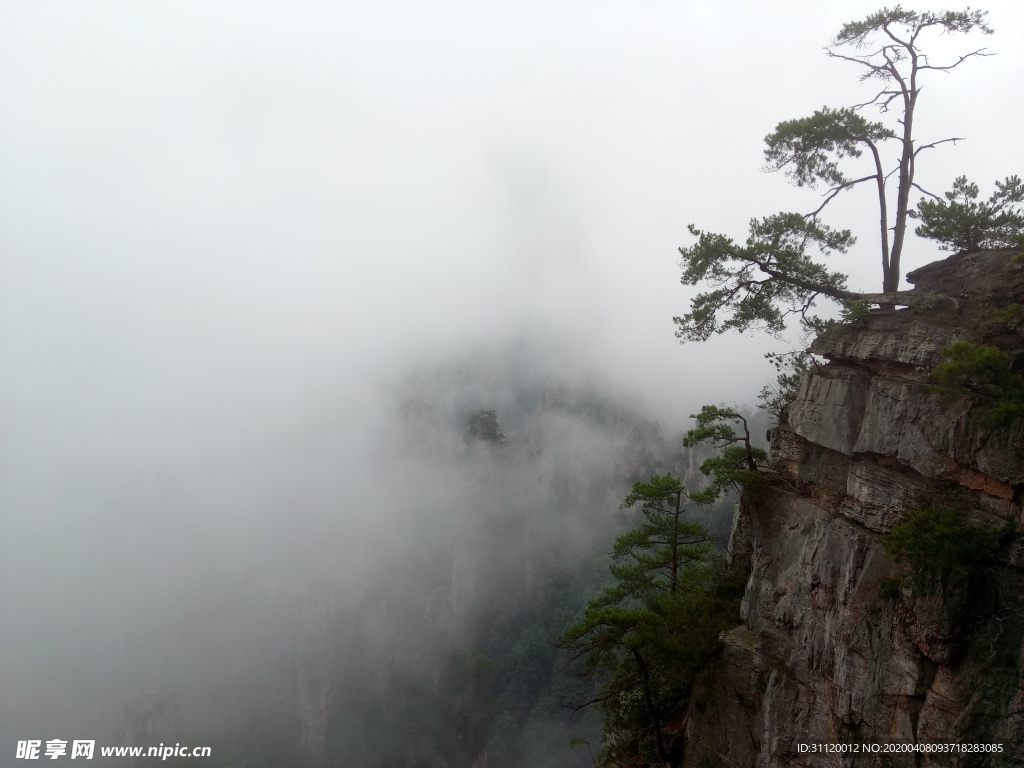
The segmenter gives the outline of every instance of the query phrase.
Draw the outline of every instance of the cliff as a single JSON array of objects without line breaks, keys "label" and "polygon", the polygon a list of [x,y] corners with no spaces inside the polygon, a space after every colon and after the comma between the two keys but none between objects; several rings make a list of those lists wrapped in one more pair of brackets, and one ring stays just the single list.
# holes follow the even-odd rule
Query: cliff
[{"label": "cliff", "polygon": [[[686,723],[687,767],[862,766],[1024,766],[1024,605],[1024,554],[1017,540],[980,577],[950,572],[921,589],[903,588],[886,596],[879,581],[901,575],[903,566],[885,551],[880,540],[907,509],[957,507],[974,521],[993,528],[1021,520],[1024,491],[1024,423],[993,430],[979,427],[966,400],[949,404],[927,385],[945,346],[960,339],[1009,350],[1019,371],[1024,354],[1022,331],[995,310],[1024,302],[1024,263],[1019,252],[1001,251],[956,255],[907,275],[918,293],[935,296],[925,306],[871,315],[864,324],[842,326],[819,337],[810,349],[828,362],[805,377],[787,421],[772,431],[771,488],[739,504],[729,545],[732,556],[749,563],[751,574],[742,605],[742,625],[726,634],[723,652],[695,688]],[[800,744],[819,743],[1001,743],[1003,753],[890,755],[863,751],[842,757],[800,752]]]}]

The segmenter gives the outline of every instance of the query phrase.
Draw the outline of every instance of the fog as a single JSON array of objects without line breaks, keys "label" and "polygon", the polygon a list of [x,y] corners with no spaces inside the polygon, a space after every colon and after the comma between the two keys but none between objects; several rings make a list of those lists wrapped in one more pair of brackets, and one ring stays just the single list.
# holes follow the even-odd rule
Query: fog
[{"label": "fog", "polygon": [[[97,2],[0,2],[0,487],[0,766],[12,761],[18,738],[111,738],[125,704],[160,686],[175,686],[194,723],[255,693],[216,694],[220,680],[275,686],[271,660],[293,647],[301,602],[320,589],[340,611],[386,602],[403,568],[452,569],[452,557],[485,558],[503,545],[464,523],[483,495],[500,494],[499,512],[531,520],[567,487],[567,515],[506,539],[517,563],[547,549],[552,538],[575,539],[582,559],[610,532],[630,472],[619,472],[638,425],[661,425],[651,470],[679,463],[677,436],[703,402],[751,403],[771,372],[763,353],[801,346],[799,332],[779,341],[753,334],[680,347],[670,318],[688,308],[676,261],[689,224],[742,237],[750,217],[817,207],[813,194],[760,171],[762,138],[781,120],[867,99],[850,68],[820,50],[843,22],[864,16],[863,3],[462,3]],[[987,4],[997,34],[974,42],[998,52],[926,83],[918,118],[920,140],[967,137],[922,159],[918,180],[938,192],[963,172],[982,186],[1022,170],[1020,100],[1011,84],[1024,82],[1024,7],[1008,0]],[[843,265],[856,289],[877,284],[871,200],[855,194],[839,199],[828,219],[863,236]],[[470,415],[493,409],[509,442],[504,469],[479,469],[463,439]],[[904,256],[905,272],[941,256],[930,243],[914,243]],[[486,596],[508,563],[468,565]],[[392,600],[421,610],[428,593]],[[959,52],[971,44],[954,38],[934,49]],[[579,517],[590,504],[600,522]]]}]

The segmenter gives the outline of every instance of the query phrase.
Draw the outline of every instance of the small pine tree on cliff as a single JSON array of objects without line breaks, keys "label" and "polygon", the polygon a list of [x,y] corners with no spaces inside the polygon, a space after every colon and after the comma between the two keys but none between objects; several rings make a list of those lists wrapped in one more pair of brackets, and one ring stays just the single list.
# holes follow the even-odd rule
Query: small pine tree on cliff
[{"label": "small pine tree on cliff", "polygon": [[651,764],[679,766],[685,746],[683,731],[670,725],[686,707],[696,673],[719,646],[721,633],[735,622],[745,577],[712,551],[712,538],[704,528],[684,519],[690,495],[673,475],[663,475],[635,485],[621,507],[641,506],[642,521],[636,528],[619,537],[612,552],[614,581],[586,606],[583,619],[565,631],[558,643],[584,663],[584,674],[600,674],[605,681],[597,697],[587,704],[597,704],[605,713],[606,744],[599,757],[603,764],[612,765],[640,755]]}]

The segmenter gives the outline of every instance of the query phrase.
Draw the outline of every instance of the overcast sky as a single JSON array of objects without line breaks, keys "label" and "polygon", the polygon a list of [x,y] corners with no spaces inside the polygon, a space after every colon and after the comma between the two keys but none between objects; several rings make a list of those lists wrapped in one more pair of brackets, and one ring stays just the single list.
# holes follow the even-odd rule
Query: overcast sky
[{"label": "overcast sky", "polygon": [[[219,468],[241,495],[253,495],[261,457],[301,426],[322,420],[356,434],[392,403],[381,397],[411,365],[526,336],[551,339],[569,370],[590,372],[643,399],[675,430],[699,402],[752,401],[770,372],[760,355],[780,346],[760,334],[680,347],[670,318],[688,308],[676,261],[689,223],[743,238],[749,217],[816,207],[814,194],[760,171],[763,138],[779,121],[867,99],[850,66],[826,58],[822,47],[841,25],[875,8],[862,2],[324,2],[0,2],[0,498],[7,518],[6,569],[16,548],[34,550],[44,565],[78,513],[72,499],[98,497],[137,473],[169,472],[186,486],[195,466]],[[918,181],[941,192],[962,172],[989,190],[993,179],[1024,171],[1021,149],[1024,3],[988,2],[996,35],[935,42],[935,50],[962,51],[985,45],[998,54],[926,81],[917,121],[921,141],[964,135],[969,140],[922,156]],[[874,289],[880,282],[870,195],[855,193],[839,201],[829,221],[863,235],[854,255],[842,264],[855,288]],[[913,245],[904,272],[940,256],[931,245]]]},{"label": "overcast sky", "polygon": [[[767,371],[735,357],[759,358],[764,336],[679,348],[670,317],[687,309],[674,249],[688,243],[687,223],[743,237],[750,216],[814,207],[813,193],[790,188],[782,176],[760,173],[762,138],[778,121],[861,98],[850,66],[826,59],[821,47],[844,21],[864,16],[864,3],[532,3],[7,2],[0,4],[0,339],[5,367],[1,395],[9,435],[80,451],[100,435],[119,438],[133,457],[151,453],[157,434],[183,439],[199,420],[228,427],[296,404],[344,380],[353,400],[410,359],[526,331],[569,338],[583,359],[646,392],[667,414],[683,388],[697,399],[752,399]],[[962,134],[970,140],[922,159],[920,181],[943,190],[962,171],[984,184],[1020,169],[1020,102],[1010,84],[1024,82],[1019,37],[1024,18],[1019,2],[990,3],[996,35],[953,45],[985,45],[999,53],[926,83],[918,123],[921,140]],[[863,234],[859,259],[844,263],[857,287],[878,283],[870,195],[850,194],[830,220]],[[907,270],[935,255],[928,245],[911,249]]]}]

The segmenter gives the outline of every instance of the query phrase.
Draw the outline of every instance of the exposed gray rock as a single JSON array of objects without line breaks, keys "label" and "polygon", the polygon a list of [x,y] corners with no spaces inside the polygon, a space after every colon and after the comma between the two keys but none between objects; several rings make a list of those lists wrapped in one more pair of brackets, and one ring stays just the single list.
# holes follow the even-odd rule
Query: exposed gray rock
[{"label": "exposed gray rock", "polygon": [[848,455],[853,453],[863,420],[866,400],[870,379],[858,370],[839,367],[805,375],[797,400],[789,412],[789,424],[798,435],[822,447],[832,449]]},{"label": "exposed gray rock", "polygon": [[815,353],[831,359],[840,359],[862,363],[889,364],[895,363],[907,366],[931,368],[940,361],[942,348],[956,340],[958,333],[956,327],[940,326],[916,320],[905,320],[908,310],[872,315],[870,322],[873,333],[867,334],[838,332],[824,335],[815,341],[812,347]]},{"label": "exposed gray rock", "polygon": [[[967,403],[944,403],[928,386],[929,370],[941,361],[941,349],[956,339],[1007,345],[1008,334],[995,323],[994,305],[1024,299],[1024,266],[1013,252],[953,256],[912,274],[919,289],[941,295],[934,306],[871,315],[866,326],[838,328],[819,338],[811,348],[830,362],[805,376],[787,423],[772,431],[771,489],[739,504],[729,545],[732,556],[750,564],[751,574],[741,608],[742,625],[725,635],[723,653],[696,685],[687,721],[686,767],[773,768],[780,766],[999,766],[1020,764],[1024,748],[1024,571],[1024,547],[1019,542],[986,574],[947,574],[916,587],[906,578],[897,596],[882,594],[881,581],[904,572],[880,541],[907,508],[954,505],[988,526],[1021,520],[1024,491],[1024,425],[996,433],[979,429],[969,418]],[[801,743],[1003,743],[1003,753],[882,755],[864,752],[830,756],[800,751]]]},{"label": "exposed gray rock", "polygon": [[956,254],[940,261],[933,262],[907,274],[907,279],[918,291],[939,293],[959,300],[956,306],[961,307],[969,303],[991,307],[1024,301],[1024,262],[1020,258],[1020,251],[1010,250],[996,250]]}]

